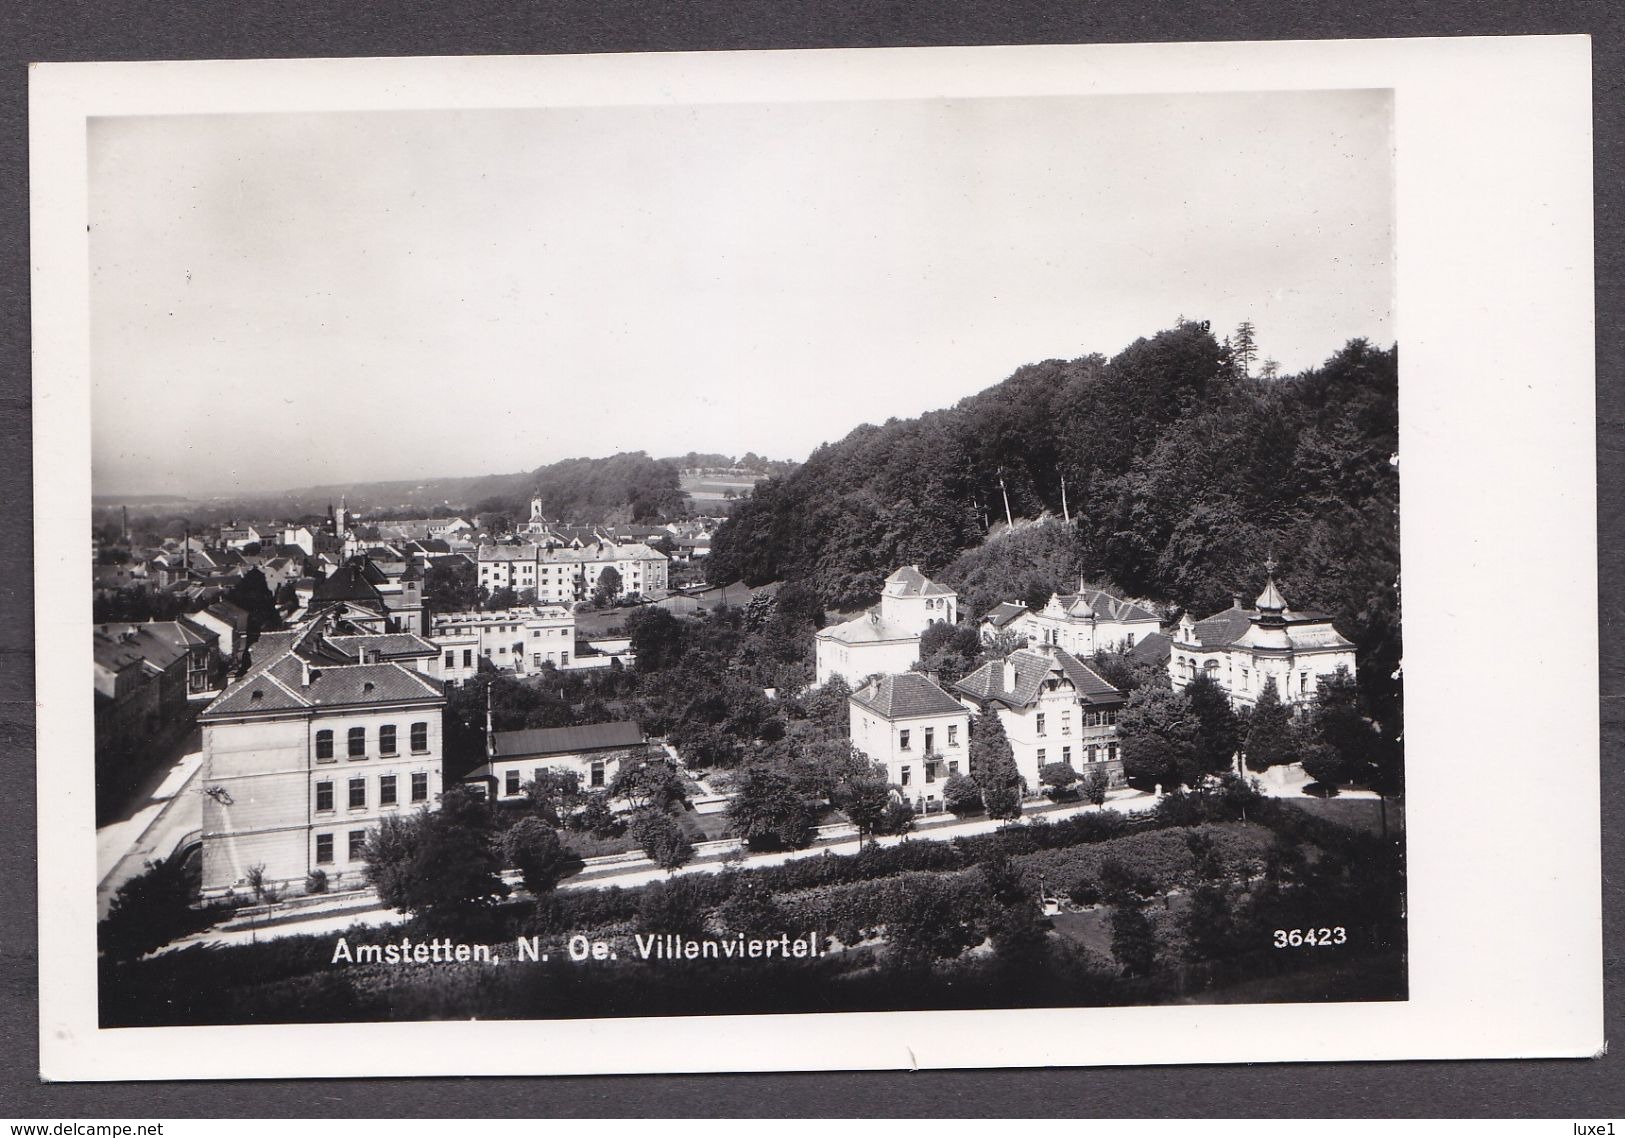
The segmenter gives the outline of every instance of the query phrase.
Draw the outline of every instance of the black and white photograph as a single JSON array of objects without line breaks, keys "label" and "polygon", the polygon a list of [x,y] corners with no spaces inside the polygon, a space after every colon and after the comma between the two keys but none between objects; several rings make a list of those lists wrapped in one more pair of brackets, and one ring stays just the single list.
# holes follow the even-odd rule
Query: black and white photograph
[{"label": "black and white photograph", "polygon": [[[554,61],[530,106],[409,96],[400,106],[279,96],[184,110],[136,99],[83,117],[82,247],[78,418],[61,518],[59,651],[79,674],[78,729],[40,752],[78,791],[73,887],[54,899],[82,914],[93,830],[94,942],[81,945],[97,1034],[158,1039],[141,1029],[356,1025],[704,1021],[673,1070],[752,1065],[707,1049],[746,1021],[786,1034],[865,1030],[854,1013],[1067,1012],[1069,1033],[1159,1008],[1199,1017],[1271,1009],[1349,1024],[1423,1002],[1412,928],[1440,912],[1411,880],[1411,854],[1457,838],[1473,818],[1408,792],[1415,779],[1474,781],[1470,752],[1406,730],[1406,712],[1435,724],[1453,696],[1407,678],[1414,650],[1470,652],[1419,620],[1445,551],[1411,521],[1450,507],[1430,478],[1451,449],[1434,428],[1459,414],[1406,353],[1435,335],[1402,287],[1402,139],[1394,85],[1345,83],[1116,84],[1109,66],[1064,90],[1042,58],[1028,90],[1013,56],[986,64],[1004,83],[946,82],[849,53],[743,53],[710,61],[725,91],[667,66],[620,90],[635,61]],[[1530,628],[1537,580],[1465,623]],[[942,76],[983,64],[951,51]]]}]

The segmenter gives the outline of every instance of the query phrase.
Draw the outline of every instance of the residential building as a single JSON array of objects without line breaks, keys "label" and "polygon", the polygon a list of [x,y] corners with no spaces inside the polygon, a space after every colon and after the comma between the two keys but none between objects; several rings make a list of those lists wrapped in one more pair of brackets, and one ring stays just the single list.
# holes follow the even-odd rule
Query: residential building
[{"label": "residential building", "polygon": [[648,753],[649,741],[635,722],[625,721],[584,726],[491,732],[488,760],[463,776],[464,783],[483,784],[492,799],[509,800],[524,796],[523,785],[535,779],[546,769],[573,771],[578,775],[583,791],[606,790],[625,762],[642,758]]},{"label": "residential building", "polygon": [[871,678],[849,696],[850,743],[886,769],[886,778],[917,811],[930,813],[942,809],[944,784],[954,774],[969,773],[969,736],[970,714],[966,707],[923,673],[907,672]]},{"label": "residential building", "polygon": [[251,648],[252,665],[201,713],[203,762],[198,782],[203,798],[202,890],[206,897],[246,888],[250,870],[260,866],[268,883],[302,886],[311,871],[322,870],[336,887],[361,884],[367,833],[384,817],[436,805],[441,786],[443,688],[421,669],[439,656],[434,647],[411,635],[334,635],[337,618],[329,613],[295,631],[262,634]]},{"label": "residential building", "polygon": [[562,606],[535,605],[501,610],[436,613],[431,619],[433,643],[440,649],[445,678],[460,682],[476,673],[478,659],[483,657],[498,669],[524,674],[535,672],[550,664],[562,668],[570,667],[575,648],[575,619],[569,608]]},{"label": "residential building", "polygon": [[1352,674],[1356,669],[1355,646],[1336,630],[1330,617],[1320,612],[1291,610],[1273,578],[1274,561],[1267,562],[1267,584],[1252,607],[1244,607],[1238,593],[1229,608],[1199,621],[1186,614],[1176,627],[1167,659],[1171,682],[1179,690],[1199,675],[1209,676],[1227,692],[1236,708],[1251,707],[1272,678],[1279,696],[1288,706],[1312,701],[1322,678],[1345,668]]},{"label": "residential building", "polygon": [[617,544],[598,542],[581,546],[567,545],[553,546],[530,544],[480,546],[477,552],[478,584],[490,590],[511,589],[523,599],[528,595],[538,603],[572,605],[590,598],[606,568],[614,568],[620,579],[620,595],[663,596],[668,587],[668,560],[663,552],[641,543]]},{"label": "residential building", "polygon": [[990,661],[954,685],[953,693],[978,714],[998,713],[1014,754],[1017,769],[1031,794],[1040,789],[1039,769],[1048,764],[1065,763],[1084,776],[1095,770],[1104,772],[1115,786],[1124,781],[1115,727],[1127,697],[1072,654],[1053,644],[1014,651],[1002,660]]},{"label": "residential building", "polygon": [[983,618],[979,628],[983,641],[990,642],[1002,633],[1012,633],[1024,639],[1029,646],[1053,644],[1078,657],[1089,658],[1101,651],[1128,651],[1147,636],[1160,631],[1160,617],[1145,606],[1080,582],[1077,592],[1070,594],[1053,594],[1043,607],[1035,610],[1013,601],[998,605]]},{"label": "residential building", "polygon": [[870,676],[903,673],[919,659],[920,635],[930,624],[940,622],[954,624],[957,618],[957,593],[927,578],[915,565],[896,569],[884,582],[879,605],[848,621],[818,631],[815,635],[815,683],[822,685],[838,674],[854,689]]}]

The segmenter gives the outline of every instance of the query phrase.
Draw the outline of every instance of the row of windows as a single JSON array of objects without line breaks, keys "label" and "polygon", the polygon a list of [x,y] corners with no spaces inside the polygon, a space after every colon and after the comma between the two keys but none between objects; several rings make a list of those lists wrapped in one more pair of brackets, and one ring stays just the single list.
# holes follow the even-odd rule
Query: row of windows
[{"label": "row of windows", "polygon": [[[352,759],[362,759],[367,757],[367,729],[363,725],[347,729],[347,756]],[[391,756],[398,753],[396,725],[388,724],[380,727],[378,733],[378,747],[380,755]],[[316,757],[318,761],[334,761],[334,730],[324,729],[316,732]],[[415,753],[425,753],[428,749],[428,722],[416,722],[410,726],[410,748]]]},{"label": "row of windows", "polygon": [[[935,728],[927,728],[922,730],[924,749],[928,754],[934,750],[935,734]],[[946,729],[946,746],[957,747],[959,743],[957,725],[949,725]],[[911,749],[911,730],[904,729],[899,731],[899,749],[906,751]]]},{"label": "row of windows", "polygon": [[[1118,710],[1088,710],[1083,715],[1083,726],[1094,727],[1115,725],[1118,717]],[[1060,729],[1061,736],[1070,735],[1072,731],[1071,712],[1061,712]],[[1037,713],[1035,717],[1036,734],[1040,736],[1046,735],[1046,713]]]},{"label": "row of windows", "polygon": [[[316,835],[316,862],[320,865],[332,864],[334,860],[335,835],[330,833]],[[348,834],[348,843],[347,857],[350,862],[364,861],[364,855],[367,830],[350,830]]]},{"label": "row of windows", "polygon": [[[365,809],[368,803],[368,780],[364,776],[347,780],[347,807],[352,810]],[[332,812],[335,808],[335,784],[331,781],[320,781],[315,786],[315,808],[317,812]],[[379,806],[389,806],[398,804],[398,775],[383,775],[378,778]],[[428,772],[415,772],[410,775],[410,802],[415,803],[427,802],[428,797]]]},{"label": "row of windows", "polygon": [[[512,797],[522,792],[521,773],[518,769],[508,769],[504,776],[504,795]],[[593,788],[603,788],[606,784],[606,764],[604,760],[595,760],[590,764],[589,785]],[[533,779],[540,781],[546,768],[538,767],[533,771]]]},{"label": "row of windows", "polygon": [[[936,782],[939,776],[944,774],[941,763],[928,762],[923,765],[924,782],[928,784]],[[908,765],[901,765],[899,772],[899,786],[911,786],[912,774],[912,768]],[[945,777],[953,777],[959,773],[959,762],[956,758],[946,761],[946,768]]]},{"label": "row of windows", "polygon": [[[1114,742],[1103,745],[1090,745],[1083,749],[1084,761],[1090,764],[1102,761],[1115,761],[1118,756],[1118,744]],[[1061,749],[1059,762],[1071,766],[1074,747],[1064,745]],[[1047,763],[1047,748],[1038,748],[1036,752],[1037,763],[1041,767]]]}]

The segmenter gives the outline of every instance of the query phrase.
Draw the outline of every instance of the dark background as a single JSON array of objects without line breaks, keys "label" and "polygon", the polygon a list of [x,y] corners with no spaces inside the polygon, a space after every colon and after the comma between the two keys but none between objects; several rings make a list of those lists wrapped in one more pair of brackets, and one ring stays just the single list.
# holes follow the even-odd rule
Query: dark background
[{"label": "dark background", "polygon": [[[1625,687],[1615,632],[1620,626],[1625,412],[1619,328],[1625,164],[1620,135],[1619,77],[1625,70],[1625,17],[1618,6],[1584,2],[1166,3],[943,0],[939,2],[685,0],[680,5],[612,0],[410,0],[342,5],[311,0],[179,0],[146,4],[91,0],[0,0],[0,263],[0,731],[7,790],[0,800],[0,1113],[18,1118],[400,1116],[1169,1116],[1358,1116],[1600,1118],[1625,1114],[1625,1063],[1619,1055],[1574,1061],[1388,1063],[779,1075],[48,1085],[38,1083],[33,682],[32,517],[28,278],[27,61],[587,53],[845,47],[1344,38],[1583,33],[1593,36],[1597,320],[1605,975],[1609,1033],[1621,1023],[1621,884]],[[1538,597],[1582,613],[1584,597]],[[1487,999],[1517,1000],[1517,992],[1488,992]],[[1464,957],[1489,946],[1462,945]]]}]

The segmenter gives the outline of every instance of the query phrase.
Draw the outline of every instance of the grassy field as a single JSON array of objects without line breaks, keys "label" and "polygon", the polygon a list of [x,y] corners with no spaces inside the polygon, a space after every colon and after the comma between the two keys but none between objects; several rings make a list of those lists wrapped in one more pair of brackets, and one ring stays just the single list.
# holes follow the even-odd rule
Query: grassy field
[{"label": "grassy field", "polygon": [[1350,828],[1374,834],[1381,834],[1386,812],[1386,824],[1390,836],[1403,835],[1405,827],[1404,804],[1402,800],[1389,800],[1385,802],[1375,799],[1338,797],[1322,798],[1304,795],[1287,800],[1295,808]]}]

